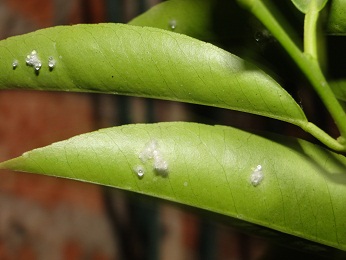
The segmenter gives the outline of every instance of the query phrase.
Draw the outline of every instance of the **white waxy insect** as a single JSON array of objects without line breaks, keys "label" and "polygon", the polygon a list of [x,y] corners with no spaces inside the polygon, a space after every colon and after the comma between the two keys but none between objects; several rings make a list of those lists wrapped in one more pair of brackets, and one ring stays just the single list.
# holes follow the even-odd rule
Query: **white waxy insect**
[{"label": "white waxy insect", "polygon": [[253,186],[255,187],[259,185],[262,181],[264,177],[262,170],[262,166],[261,165],[257,165],[255,169],[253,171],[250,177],[250,181]]},{"label": "white waxy insect", "polygon": [[41,69],[42,65],[41,60],[39,58],[36,50],[33,50],[28,56],[27,54],[26,63],[27,65],[32,67],[37,71],[39,71]]},{"label": "white waxy insect", "polygon": [[12,68],[15,69],[17,68],[19,64],[18,60],[14,59],[16,60],[13,60],[12,64]]},{"label": "white waxy insect", "polygon": [[177,25],[177,24],[176,20],[173,19],[169,21],[169,27],[173,30],[175,30]]},{"label": "white waxy insect", "polygon": [[48,59],[48,66],[51,70],[55,67],[56,63],[56,61],[51,55]]},{"label": "white waxy insect", "polygon": [[166,173],[168,169],[168,165],[167,161],[166,161],[160,156],[155,156],[154,159],[154,169],[159,172],[164,173]]},{"label": "white waxy insect", "polygon": [[143,177],[145,173],[145,170],[143,166],[141,165],[137,165],[134,169],[135,172],[139,178]]},{"label": "white waxy insect", "polygon": [[144,163],[149,160],[155,157],[153,155],[158,153],[157,149],[158,145],[156,140],[152,140],[147,144],[146,145],[140,153],[139,155],[139,159]]},{"label": "white waxy insect", "polygon": [[154,170],[158,173],[165,174],[167,174],[168,170],[168,162],[163,158],[162,154],[159,149],[158,144],[156,140],[151,140],[143,149],[139,154],[139,159],[145,164],[148,160],[153,161],[153,166]]}]

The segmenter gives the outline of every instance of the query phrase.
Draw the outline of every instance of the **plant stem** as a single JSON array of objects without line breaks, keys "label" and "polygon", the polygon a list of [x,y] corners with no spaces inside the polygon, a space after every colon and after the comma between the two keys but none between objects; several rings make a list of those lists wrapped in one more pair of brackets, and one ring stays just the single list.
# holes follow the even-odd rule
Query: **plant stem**
[{"label": "plant stem", "polygon": [[[311,12],[306,19],[306,26],[308,29],[305,36],[305,42],[304,46],[307,53],[303,53],[295,44],[287,34],[286,32],[277,21],[272,14],[261,0],[255,0],[251,1],[247,1],[247,6],[250,10],[268,29],[272,34],[277,39],[307,77],[330,113],[338,128],[342,137],[338,140],[345,140],[346,136],[346,114],[330,88],[322,72],[317,60],[316,35],[316,22],[319,15]],[[314,136],[318,133],[315,133],[316,128],[311,128],[309,127],[305,129]],[[343,141],[342,146],[346,145]]]},{"label": "plant stem", "polygon": [[304,21],[304,53],[311,56],[313,58],[317,60],[318,60],[317,45],[317,23],[319,15],[319,11],[315,9],[315,1],[311,1],[310,4],[310,8],[308,12],[306,13]]},{"label": "plant stem", "polygon": [[[266,26],[271,33],[280,43],[284,48],[296,62],[302,59],[304,55],[294,42],[293,43],[292,39],[282,27],[272,13],[274,11],[269,11],[266,5],[263,4],[262,0],[237,0],[244,6],[262,22],[264,26]],[[276,9],[274,13],[279,13]]]},{"label": "plant stem", "polygon": [[318,61],[307,56],[300,62],[302,63],[300,66],[303,71],[306,75],[314,87],[316,91],[321,98],[329,112],[333,118],[339,130],[342,137],[346,138],[346,115],[342,107],[336,98],[324,76],[318,63]]},{"label": "plant stem", "polygon": [[309,133],[310,133],[317,139],[321,142],[329,147],[329,148],[339,152],[345,152],[346,148],[346,147],[335,139],[333,138],[321,129],[314,124],[310,122],[307,122],[309,123],[303,125],[299,125],[303,130]]}]

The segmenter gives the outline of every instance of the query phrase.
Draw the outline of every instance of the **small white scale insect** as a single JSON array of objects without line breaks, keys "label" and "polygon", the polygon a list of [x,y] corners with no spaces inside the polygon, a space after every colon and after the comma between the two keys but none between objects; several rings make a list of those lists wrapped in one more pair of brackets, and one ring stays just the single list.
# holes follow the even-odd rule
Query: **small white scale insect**
[{"label": "small white scale insect", "polygon": [[144,163],[145,163],[149,160],[153,158],[155,153],[157,154],[158,153],[157,148],[158,145],[156,140],[153,140],[146,144],[146,145],[142,150],[139,155],[139,159]]},{"label": "small white scale insect", "polygon": [[145,163],[149,160],[153,160],[153,166],[154,170],[158,173],[165,174],[167,174],[168,168],[168,163],[163,157],[158,147],[158,144],[156,140],[152,140],[146,145],[140,153],[139,155],[139,159],[144,163]]},{"label": "small white scale insect", "polygon": [[145,172],[145,170],[143,166],[141,165],[137,165],[134,169],[135,173],[137,174],[139,178],[142,178],[144,176]]},{"label": "small white scale insect", "polygon": [[39,71],[41,69],[42,65],[42,63],[38,56],[37,52],[38,51],[34,50],[28,55],[27,54],[26,63],[27,65],[32,67],[37,71]]},{"label": "small white scale insect", "polygon": [[51,71],[55,66],[56,64],[56,61],[51,55],[48,59],[48,66]]},{"label": "small white scale insect", "polygon": [[175,30],[177,25],[177,24],[176,20],[173,19],[169,21],[169,27],[173,30]]},{"label": "small white scale insect", "polygon": [[261,165],[257,165],[255,169],[253,171],[250,177],[250,181],[253,186],[255,187],[259,185],[262,181],[264,177],[262,170],[262,166]]},{"label": "small white scale insect", "polygon": [[15,69],[17,68],[19,64],[18,60],[14,59],[16,60],[13,60],[12,64],[12,68]]}]

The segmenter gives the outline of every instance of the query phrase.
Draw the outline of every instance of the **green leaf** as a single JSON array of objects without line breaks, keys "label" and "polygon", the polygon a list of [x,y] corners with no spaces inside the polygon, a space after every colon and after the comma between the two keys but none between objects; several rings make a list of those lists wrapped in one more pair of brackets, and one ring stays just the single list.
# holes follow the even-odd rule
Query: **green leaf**
[{"label": "green leaf", "polygon": [[337,99],[341,100],[342,101],[346,102],[346,79],[345,79],[343,80],[342,80],[330,82],[330,85]]},{"label": "green leaf", "polygon": [[[25,35],[9,38],[0,42],[0,89],[15,88],[64,91],[101,92],[173,100],[207,105],[237,110],[274,118],[303,126],[307,121],[303,112],[299,106],[292,98],[276,81],[253,65],[227,52],[212,45],[181,34],[171,32],[160,29],[117,24],[63,26],[41,30]],[[43,65],[38,71],[24,63],[28,56],[32,55],[32,63],[38,62],[34,58],[38,58]],[[50,56],[55,62],[53,68],[48,68]],[[33,50],[37,51],[35,55],[31,54]],[[16,66],[11,65],[16,60]]]},{"label": "green leaf", "polygon": [[346,1],[344,0],[331,0],[331,5],[329,10],[327,28],[327,32],[331,34],[338,35],[346,35]]},{"label": "green leaf", "polygon": [[212,13],[215,0],[172,0],[160,3],[141,15],[138,16],[128,23],[132,25],[155,27],[188,35],[195,38],[205,40],[211,40],[213,37],[211,32],[212,28]]},{"label": "green leaf", "polygon": [[292,0],[293,4],[295,5],[297,9],[306,14],[310,9],[315,11],[319,11],[322,10],[328,1],[329,0]]},{"label": "green leaf", "polygon": [[129,125],[101,130],[76,137],[25,153],[21,156],[0,164],[0,168],[31,172],[101,184],[157,197],[204,209],[247,221],[330,246],[346,250],[346,158],[302,140],[279,137],[267,137],[228,127],[218,126],[210,126],[193,123],[176,122],[147,125]]}]

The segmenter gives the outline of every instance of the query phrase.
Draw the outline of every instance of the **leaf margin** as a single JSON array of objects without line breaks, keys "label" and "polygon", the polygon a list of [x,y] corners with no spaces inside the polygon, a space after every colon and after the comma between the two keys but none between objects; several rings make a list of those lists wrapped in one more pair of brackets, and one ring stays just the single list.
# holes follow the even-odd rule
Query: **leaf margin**
[{"label": "leaf margin", "polygon": [[[46,174],[50,168],[59,165],[60,161],[65,161],[62,172],[68,173],[70,178],[79,173],[85,174],[92,159],[97,160],[95,173],[88,176],[85,180],[94,183],[115,186],[153,196],[147,189],[163,194],[159,197],[182,203],[181,199],[190,201],[186,205],[198,207],[266,226],[280,231],[341,249],[346,251],[346,232],[344,220],[346,216],[346,209],[343,202],[346,197],[346,177],[345,172],[346,158],[302,140],[297,139],[260,135],[225,126],[210,126],[193,123],[179,122],[129,125],[106,129],[78,136],[63,142],[53,144],[47,148],[36,149],[19,157],[0,164],[0,169],[8,168],[19,170],[17,163],[28,159],[32,162],[30,171],[36,170]],[[133,167],[141,162],[138,155],[144,146],[156,137],[165,157],[170,163],[168,175],[164,176],[149,169],[151,164],[145,165],[147,172],[143,179],[137,177]],[[251,173],[260,161],[266,174],[260,186],[252,187],[249,177]],[[117,178],[120,184],[116,185],[109,184],[110,176],[102,176],[107,170],[112,169],[112,178]],[[106,145],[106,150],[113,148],[119,152],[114,153],[110,149],[107,156],[100,149],[100,145]],[[191,168],[195,173],[187,178],[184,172],[185,167]],[[334,230],[339,233],[335,241],[330,241],[332,236],[330,230]],[[40,154],[46,165],[42,164],[34,157]],[[84,154],[75,147],[79,147],[93,152]],[[115,166],[125,171],[114,175]],[[238,160],[231,157],[236,153],[240,153]],[[53,148],[60,150],[57,154],[49,150]],[[95,140],[95,136],[101,136],[104,140]],[[102,182],[87,178],[101,178]],[[189,192],[183,190],[188,187],[193,187]],[[178,144],[184,146],[184,150],[179,149]],[[297,213],[300,218],[301,224],[297,219]],[[278,153],[286,156],[277,157]],[[303,234],[309,230],[310,235]],[[121,158],[118,162],[116,154]],[[87,136],[84,142],[80,140]],[[284,217],[281,212],[288,215]],[[84,162],[79,161],[84,157]],[[295,195],[291,197],[293,190]],[[114,139],[119,141],[114,143]]]}]

